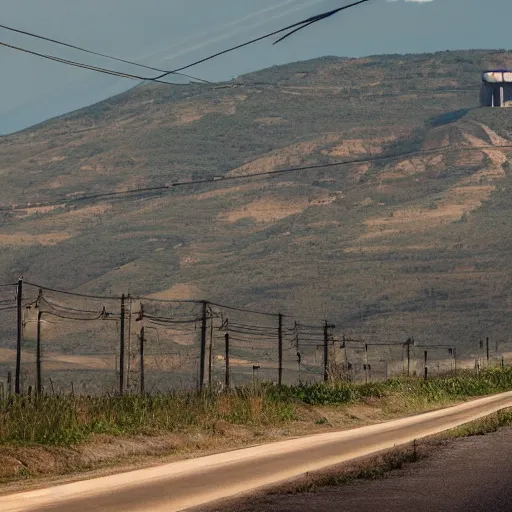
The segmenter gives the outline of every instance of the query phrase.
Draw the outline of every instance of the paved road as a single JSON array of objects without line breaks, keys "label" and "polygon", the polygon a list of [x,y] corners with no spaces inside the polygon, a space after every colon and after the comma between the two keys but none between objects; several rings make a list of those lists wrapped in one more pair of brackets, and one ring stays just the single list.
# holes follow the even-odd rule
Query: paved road
[{"label": "paved road", "polygon": [[361,481],[348,485],[322,489],[315,493],[244,498],[229,505],[225,504],[208,507],[209,512],[400,512],[408,511],[421,512],[512,512],[512,429],[508,428],[495,433],[476,437],[453,440],[426,459],[389,474],[384,479],[373,481]]},{"label": "paved road", "polygon": [[0,499],[0,511],[5,512],[36,511],[67,512],[74,510],[84,512],[165,512],[179,511],[298,476],[306,472],[317,470],[440,432],[493,413],[503,408],[512,407],[512,392],[477,400],[451,408],[404,419],[342,432],[316,435],[190,460],[173,463],[163,466],[2,497]]}]

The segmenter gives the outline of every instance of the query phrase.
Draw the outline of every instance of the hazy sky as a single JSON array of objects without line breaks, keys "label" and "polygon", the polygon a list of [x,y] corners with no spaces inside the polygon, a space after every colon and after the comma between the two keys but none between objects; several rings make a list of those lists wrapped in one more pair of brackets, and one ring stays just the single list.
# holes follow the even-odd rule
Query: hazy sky
[{"label": "hazy sky", "polygon": [[[1,23],[44,35],[153,66],[171,69],[197,58],[317,13],[343,5],[350,0],[34,0],[0,0]],[[410,53],[454,49],[485,48],[508,48],[512,46],[510,38],[512,0],[373,0],[305,30],[274,48],[269,40],[193,68],[189,72],[210,80],[224,80],[243,73],[277,64],[327,55],[352,56],[386,53]],[[1,82],[0,111],[0,134],[20,129],[45,119],[98,101],[133,86],[137,82],[98,75],[92,72],[70,68],[0,47]],[[134,72],[139,70],[0,30],[0,41],[89,63]]]}]

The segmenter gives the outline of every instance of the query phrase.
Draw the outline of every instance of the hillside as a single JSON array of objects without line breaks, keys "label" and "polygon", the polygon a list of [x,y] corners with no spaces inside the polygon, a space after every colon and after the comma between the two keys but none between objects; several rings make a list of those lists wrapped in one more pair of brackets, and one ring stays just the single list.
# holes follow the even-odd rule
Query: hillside
[{"label": "hillside", "polygon": [[[265,170],[451,145],[451,151],[282,175],[273,178],[179,188],[165,195],[61,205],[57,207],[1,212],[0,243],[0,280],[7,283],[21,273],[29,280],[52,286],[82,292],[152,294],[167,298],[200,298],[292,314],[319,321],[327,317],[346,333],[369,333],[400,340],[412,335],[424,341],[474,343],[484,335],[507,343],[511,317],[510,280],[511,273],[512,191],[508,157],[512,149],[497,147],[512,144],[511,111],[478,109],[481,69],[512,66],[512,54],[496,51],[469,51],[407,56],[378,56],[359,59],[325,58],[268,69],[238,78],[229,84],[177,86],[144,85],[99,104],[0,139],[0,205],[50,201],[79,194],[118,191],[188,179]],[[466,151],[477,146],[497,146],[492,149]]]}]

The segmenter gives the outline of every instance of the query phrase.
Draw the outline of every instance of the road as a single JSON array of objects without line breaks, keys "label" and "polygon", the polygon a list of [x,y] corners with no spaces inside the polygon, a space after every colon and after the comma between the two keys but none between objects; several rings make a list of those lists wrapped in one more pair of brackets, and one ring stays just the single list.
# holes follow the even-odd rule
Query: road
[{"label": "road", "polygon": [[256,493],[246,496],[199,507],[200,512],[318,512],[400,512],[404,511],[425,512],[512,512],[512,494],[510,490],[512,482],[512,428],[503,428],[496,432],[482,436],[454,439],[440,445],[424,459],[389,473],[382,479],[356,481],[344,485],[321,488],[312,493],[274,494]]},{"label": "road", "polygon": [[172,463],[167,465],[38,490],[0,497],[0,511],[5,512],[36,511],[67,512],[71,510],[113,512],[169,512],[183,510],[289,479],[311,471],[319,470],[349,460],[441,432],[512,406],[512,392],[483,398],[450,408],[407,418],[347,431],[314,435],[205,457]]}]

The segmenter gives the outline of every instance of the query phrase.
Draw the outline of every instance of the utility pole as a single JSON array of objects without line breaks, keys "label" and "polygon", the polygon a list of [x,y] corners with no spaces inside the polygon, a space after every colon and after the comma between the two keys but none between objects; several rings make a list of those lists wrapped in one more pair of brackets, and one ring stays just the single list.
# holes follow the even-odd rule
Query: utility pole
[{"label": "utility pole", "polygon": [[279,312],[278,319],[278,376],[278,385],[280,386],[282,385],[283,365],[283,315]]},{"label": "utility pole", "polygon": [[208,368],[209,366],[208,377],[208,381],[209,387],[211,390],[212,385],[212,381],[213,359],[213,316],[212,314],[210,321],[210,328],[209,353],[209,361]]},{"label": "utility pole", "polygon": [[368,345],[369,344],[365,343],[365,363],[364,367],[365,371],[365,383],[368,383]]},{"label": "utility pole", "polygon": [[407,344],[407,371],[409,378],[411,373],[410,370],[410,339]]},{"label": "utility pole", "polygon": [[41,321],[43,312],[39,310],[37,317],[37,324],[36,347],[36,392],[37,396],[41,396],[42,392],[42,387],[41,364]]},{"label": "utility pole", "polygon": [[230,389],[230,363],[229,356],[230,358],[229,349],[229,333],[226,333],[225,336],[225,385],[226,389]]},{"label": "utility pole", "polygon": [[324,351],[324,382],[327,382],[329,379],[329,329],[334,329],[336,325],[331,325],[325,320],[324,329],[324,347],[323,345]]},{"label": "utility pole", "polygon": [[206,348],[207,322],[207,313],[208,303],[205,301],[203,301],[202,315],[201,334],[200,359],[199,388],[202,392],[204,385],[205,370]]},{"label": "utility pole", "polygon": [[298,330],[298,325],[296,321],[294,323],[294,332],[295,336],[294,340],[295,342],[296,354],[298,366],[298,379],[300,385],[301,383],[301,368],[302,356],[300,352],[300,344]]},{"label": "utility pole", "polygon": [[130,293],[128,296],[129,307],[128,316],[128,329],[127,352],[128,356],[127,363],[127,370],[126,385],[127,389],[130,389],[131,384],[130,380],[131,376],[131,362],[132,357],[131,340],[132,315],[132,301]]},{"label": "utility pole", "polygon": [[21,367],[21,359],[22,337],[22,331],[23,327],[22,320],[22,301],[23,283],[23,279],[24,278],[20,277],[17,284],[17,333],[16,356],[15,383],[15,393],[20,395],[21,391],[20,383]]},{"label": "utility pole", "polygon": [[121,298],[120,323],[120,347],[119,370],[119,392],[122,397],[124,393],[124,381],[125,359],[125,295],[123,294]]},{"label": "utility pole", "polygon": [[141,396],[145,396],[145,373],[144,354],[145,332],[144,326],[142,327],[140,333],[140,344],[139,348],[140,364],[140,390]]}]

